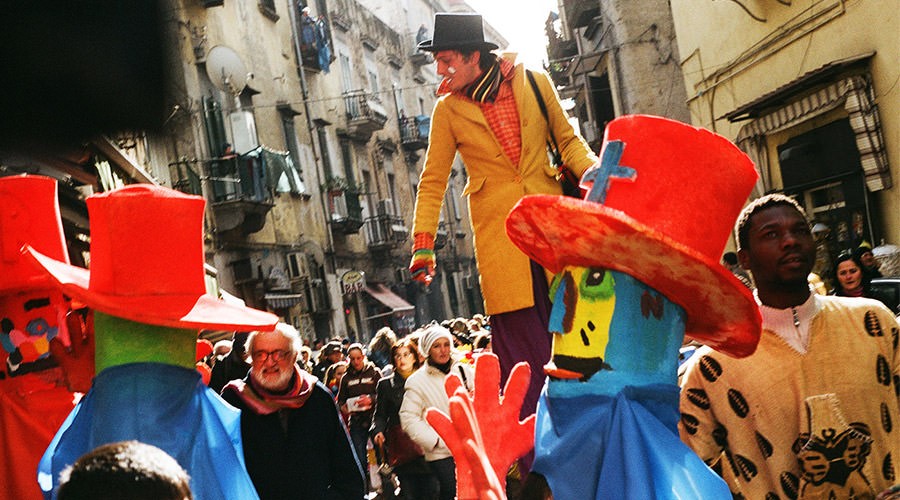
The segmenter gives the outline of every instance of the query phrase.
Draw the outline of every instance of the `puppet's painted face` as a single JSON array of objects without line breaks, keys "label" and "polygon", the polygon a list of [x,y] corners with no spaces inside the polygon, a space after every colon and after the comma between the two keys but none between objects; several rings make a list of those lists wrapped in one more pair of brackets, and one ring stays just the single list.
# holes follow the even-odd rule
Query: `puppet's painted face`
[{"label": "puppet's painted face", "polygon": [[553,366],[548,365],[546,372],[552,377],[566,379],[571,378],[586,379],[598,371],[605,368],[603,359],[609,339],[609,328],[615,308],[615,281],[612,274],[602,268],[568,267],[556,276],[550,290],[551,297],[554,304],[549,323],[549,330],[553,335],[552,362]]},{"label": "puppet's painted face", "polygon": [[49,341],[59,336],[64,343],[68,344],[68,336],[65,330],[65,316],[68,311],[68,305],[61,293],[52,290],[23,292],[0,297],[0,343],[2,347],[0,359],[5,359],[5,365],[0,371],[13,376],[46,369],[56,365],[50,358]]},{"label": "puppet's painted face", "polygon": [[615,377],[638,384],[666,380],[677,373],[677,358],[684,334],[684,311],[657,291],[626,274],[597,267],[568,266],[557,275],[551,287],[550,293],[553,304],[548,327],[553,336],[552,358],[545,370],[552,379],[575,379],[586,381],[596,375],[615,373]]}]

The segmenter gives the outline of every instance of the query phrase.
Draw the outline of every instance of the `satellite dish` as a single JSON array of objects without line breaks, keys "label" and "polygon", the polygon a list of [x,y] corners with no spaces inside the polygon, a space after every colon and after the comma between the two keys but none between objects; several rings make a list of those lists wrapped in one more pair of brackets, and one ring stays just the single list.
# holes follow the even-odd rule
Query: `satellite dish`
[{"label": "satellite dish", "polygon": [[236,96],[240,94],[246,86],[248,73],[245,66],[237,53],[233,50],[225,46],[216,46],[210,49],[206,59],[206,71],[212,83],[219,89],[232,95]]}]

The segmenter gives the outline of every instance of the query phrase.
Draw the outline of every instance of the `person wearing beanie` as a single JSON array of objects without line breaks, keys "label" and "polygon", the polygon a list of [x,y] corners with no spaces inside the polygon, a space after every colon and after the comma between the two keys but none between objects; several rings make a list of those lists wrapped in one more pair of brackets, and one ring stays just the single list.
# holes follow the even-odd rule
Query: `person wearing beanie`
[{"label": "person wearing beanie", "polygon": [[419,349],[426,358],[425,363],[406,380],[405,391],[399,414],[401,427],[415,443],[422,448],[427,464],[439,481],[439,500],[450,500],[456,497],[456,478],[455,463],[448,447],[426,420],[425,413],[428,408],[435,408],[449,414],[449,399],[444,388],[444,381],[447,375],[458,377],[466,388],[471,391],[474,386],[474,376],[470,366],[460,362],[461,358],[452,351],[453,338],[449,330],[437,324],[431,324],[424,328],[419,340]]}]

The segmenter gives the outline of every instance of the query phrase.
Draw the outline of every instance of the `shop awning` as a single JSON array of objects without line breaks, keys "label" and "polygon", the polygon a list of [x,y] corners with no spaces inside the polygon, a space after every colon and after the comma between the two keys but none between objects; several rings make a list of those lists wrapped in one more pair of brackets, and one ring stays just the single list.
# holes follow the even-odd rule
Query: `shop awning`
[{"label": "shop awning", "polygon": [[764,110],[787,105],[793,99],[799,95],[823,84],[831,84],[836,76],[852,68],[866,63],[874,56],[875,51],[839,60],[830,62],[806,73],[790,82],[779,87],[717,118],[720,119],[724,118],[734,122],[759,117]]},{"label": "shop awning", "polygon": [[263,296],[269,308],[274,309],[285,309],[293,306],[299,303],[303,300],[303,294],[270,293]]},{"label": "shop awning", "polygon": [[391,290],[381,284],[366,285],[366,292],[371,296],[387,307],[391,309],[391,313],[396,313],[414,310],[414,306],[410,304],[405,300],[391,291]]}]

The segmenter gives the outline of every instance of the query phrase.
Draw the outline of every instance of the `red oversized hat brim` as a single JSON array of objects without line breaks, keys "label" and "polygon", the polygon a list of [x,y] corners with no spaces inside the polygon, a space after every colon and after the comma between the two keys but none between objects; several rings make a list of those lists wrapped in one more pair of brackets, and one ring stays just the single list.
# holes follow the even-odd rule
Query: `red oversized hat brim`
[{"label": "red oversized hat brim", "polygon": [[530,195],[520,200],[510,213],[506,222],[507,235],[524,253],[553,273],[557,273],[567,266],[597,266],[626,273],[656,290],[686,311],[686,335],[730,356],[745,357],[755,352],[761,330],[761,317],[752,293],[727,269],[693,249],[637,221],[623,212],[600,204],[569,197],[550,195]]},{"label": "red oversized hat brim", "polygon": [[208,294],[194,295],[136,295],[132,296],[100,294],[90,289],[90,271],[55,260],[42,254],[27,245],[22,255],[47,272],[63,293],[80,301],[95,310],[132,321],[159,326],[187,329],[214,329],[243,331],[254,330],[273,330],[278,321],[278,317],[270,313],[224,302]]}]

